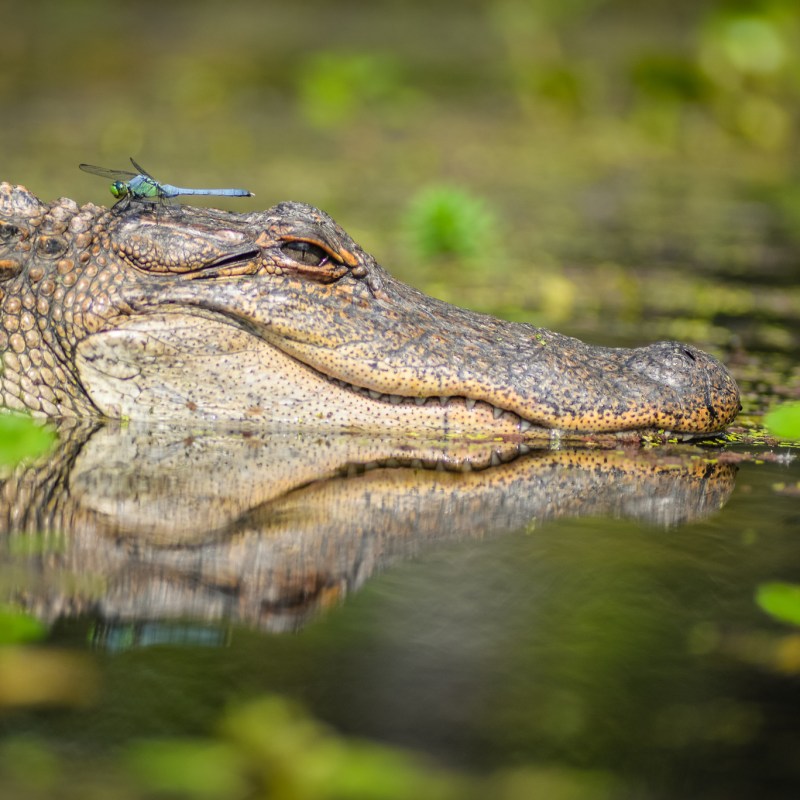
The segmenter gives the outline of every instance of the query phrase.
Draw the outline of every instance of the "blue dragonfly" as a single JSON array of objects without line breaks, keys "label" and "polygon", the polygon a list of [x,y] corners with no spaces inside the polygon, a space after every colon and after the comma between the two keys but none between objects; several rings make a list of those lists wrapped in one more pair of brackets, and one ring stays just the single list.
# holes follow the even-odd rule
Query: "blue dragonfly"
[{"label": "blue dragonfly", "polygon": [[234,197],[248,197],[254,195],[250,191],[242,189],[196,189],[180,187],[157,181],[132,158],[131,162],[136,171],[112,170],[83,163],[79,165],[80,169],[88,173],[111,180],[110,191],[117,200],[113,208],[124,208],[132,201],[152,202],[163,204],[167,201],[178,196],[199,195]]}]

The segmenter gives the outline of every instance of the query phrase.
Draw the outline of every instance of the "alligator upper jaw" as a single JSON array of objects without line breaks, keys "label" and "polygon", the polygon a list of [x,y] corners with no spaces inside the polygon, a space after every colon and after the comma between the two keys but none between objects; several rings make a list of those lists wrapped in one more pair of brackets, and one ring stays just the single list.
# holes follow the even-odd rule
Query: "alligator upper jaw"
[{"label": "alligator upper jaw", "polygon": [[638,351],[618,351],[634,355],[628,370],[630,380],[650,388],[649,394],[638,389],[641,403],[657,410],[646,417],[632,409],[629,420],[608,414],[606,400],[595,395],[598,406],[593,416],[583,397],[574,406],[553,412],[541,400],[528,416],[506,386],[493,387],[465,379],[462,391],[451,390],[453,384],[437,384],[429,394],[430,376],[423,372],[412,375],[407,395],[397,390],[396,375],[387,391],[350,381],[351,370],[329,370],[321,347],[301,346],[296,340],[278,336],[268,325],[257,331],[251,322],[246,328],[214,312],[173,308],[120,319],[109,330],[89,336],[78,345],[75,361],[82,385],[102,414],[111,417],[248,421],[295,427],[330,426],[349,429],[391,431],[420,435],[464,435],[532,438],[560,430],[570,434],[665,430],[688,436],[703,435],[726,425],[729,419],[717,415],[705,430],[686,430],[657,415],[679,404],[676,387],[657,383],[646,374],[651,362]]},{"label": "alligator upper jaw", "polygon": [[[635,349],[598,347],[530,325],[505,321],[462,309],[427,296],[397,280],[373,263],[371,273],[377,293],[360,282],[309,287],[288,279],[267,284],[255,280],[225,285],[225,291],[198,301],[207,310],[233,315],[268,342],[320,373],[380,394],[419,398],[467,398],[516,415],[538,429],[596,433],[658,430],[690,435],[706,435],[720,431],[734,419],[740,408],[738,386],[722,364],[704,352],[678,342],[661,342]],[[468,430],[476,428],[474,418],[463,423]]]}]

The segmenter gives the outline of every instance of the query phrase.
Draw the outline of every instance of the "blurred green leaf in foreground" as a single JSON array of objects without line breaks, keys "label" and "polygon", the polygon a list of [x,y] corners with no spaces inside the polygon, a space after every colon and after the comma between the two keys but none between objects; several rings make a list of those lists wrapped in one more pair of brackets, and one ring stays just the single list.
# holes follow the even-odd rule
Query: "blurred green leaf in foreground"
[{"label": "blurred green leaf in foreground", "polygon": [[782,622],[800,626],[800,585],[781,582],[770,582],[759,585],[756,594],[756,602],[759,607],[773,618]]},{"label": "blurred green leaf in foreground", "polygon": [[35,422],[28,416],[12,413],[0,414],[0,466],[13,466],[27,458],[35,458],[47,452],[55,441],[56,437],[54,432],[49,428]]},{"label": "blurred green leaf in foreground", "polygon": [[765,426],[774,435],[786,439],[800,439],[800,403],[786,403],[775,407],[767,413],[764,419]]}]

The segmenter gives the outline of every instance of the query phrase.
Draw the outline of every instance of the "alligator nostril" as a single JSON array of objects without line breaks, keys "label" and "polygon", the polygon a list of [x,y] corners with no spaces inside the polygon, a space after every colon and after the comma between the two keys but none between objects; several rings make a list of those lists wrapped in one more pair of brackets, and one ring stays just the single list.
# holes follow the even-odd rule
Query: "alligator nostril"
[{"label": "alligator nostril", "polygon": [[694,354],[689,350],[685,348],[682,349],[683,354],[687,356],[692,362],[696,362],[696,358]]}]

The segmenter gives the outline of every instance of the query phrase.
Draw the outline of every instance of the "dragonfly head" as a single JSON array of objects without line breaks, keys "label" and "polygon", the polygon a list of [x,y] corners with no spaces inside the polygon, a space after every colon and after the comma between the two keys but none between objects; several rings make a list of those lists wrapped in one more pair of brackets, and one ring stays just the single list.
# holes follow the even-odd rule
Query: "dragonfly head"
[{"label": "dragonfly head", "polygon": [[128,193],[128,189],[127,184],[121,181],[114,181],[110,186],[110,191],[113,196],[118,199],[125,197]]}]

